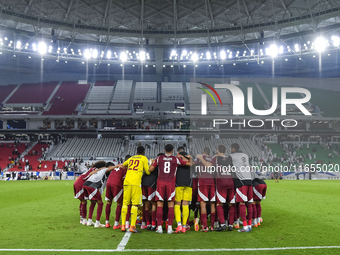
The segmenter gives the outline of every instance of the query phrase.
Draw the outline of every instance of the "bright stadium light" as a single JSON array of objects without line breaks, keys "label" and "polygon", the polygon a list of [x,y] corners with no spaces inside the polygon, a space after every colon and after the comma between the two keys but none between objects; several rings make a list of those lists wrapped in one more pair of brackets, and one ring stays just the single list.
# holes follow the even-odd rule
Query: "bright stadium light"
[{"label": "bright stadium light", "polygon": [[127,54],[125,52],[121,52],[120,56],[120,60],[123,62],[125,62],[127,59]]},{"label": "bright stadium light", "polygon": [[220,57],[222,60],[226,59],[226,53],[223,49],[220,53]]},{"label": "bright stadium light", "polygon": [[300,45],[296,44],[294,46],[295,51],[298,52],[299,50],[299,46]]},{"label": "bright stadium light", "polygon": [[16,48],[19,49],[21,48],[21,41],[17,41]]},{"label": "bright stadium light", "polygon": [[[269,55],[274,58],[275,57],[278,55],[278,49],[276,45],[274,44],[272,44],[268,50],[268,54],[266,55]],[[267,53],[267,48],[266,51]]]},{"label": "bright stadium light", "polygon": [[97,58],[98,56],[98,52],[95,48],[92,52],[92,58]]},{"label": "bright stadium light", "polygon": [[139,56],[139,58],[141,62],[145,61],[146,57],[146,55],[145,51],[140,51]]},{"label": "bright stadium light", "polygon": [[206,52],[206,57],[209,61],[211,58],[211,54],[208,50],[208,52]]},{"label": "bright stadium light", "polygon": [[91,53],[89,49],[86,49],[84,52],[84,56],[87,60],[88,59],[91,57]]},{"label": "bright stadium light", "polygon": [[192,61],[195,62],[198,60],[198,56],[197,53],[193,53],[192,56]]},{"label": "bright stadium light", "polygon": [[315,40],[314,44],[316,45],[314,45],[316,50],[320,52],[324,51],[327,46],[327,42],[324,38],[320,37],[319,37]]},{"label": "bright stadium light", "polygon": [[282,45],[279,47],[279,53],[282,54],[283,54],[284,49]]},{"label": "bright stadium light", "polygon": [[33,43],[32,46],[33,51],[36,51],[37,49],[37,47],[35,43]]},{"label": "bright stadium light", "polygon": [[337,36],[332,36],[331,39],[333,43],[333,44],[335,47],[339,47],[340,43],[340,38]]},{"label": "bright stadium light", "polygon": [[175,56],[176,54],[176,50],[172,50],[171,52],[171,56]]},{"label": "bright stadium light", "polygon": [[186,56],[188,54],[187,51],[188,50],[183,50],[182,53],[182,55]]},{"label": "bright stadium light", "polygon": [[47,47],[45,43],[44,42],[40,42],[38,45],[38,52],[42,55],[46,53],[47,51]]},{"label": "bright stadium light", "polygon": [[110,59],[111,57],[111,51],[108,51],[107,54],[107,58]]}]

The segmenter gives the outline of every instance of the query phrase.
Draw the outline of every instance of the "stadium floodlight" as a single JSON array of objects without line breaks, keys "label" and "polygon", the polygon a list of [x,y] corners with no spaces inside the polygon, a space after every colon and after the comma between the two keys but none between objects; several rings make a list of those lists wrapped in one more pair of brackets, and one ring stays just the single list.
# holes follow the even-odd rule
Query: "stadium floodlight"
[{"label": "stadium floodlight", "polygon": [[222,60],[226,59],[226,53],[223,49],[220,53],[220,57]]},{"label": "stadium floodlight", "polygon": [[87,60],[88,59],[91,57],[91,53],[89,49],[86,49],[84,52],[84,56]]},{"label": "stadium floodlight", "polygon": [[111,57],[111,51],[107,51],[107,58],[110,59]]},{"label": "stadium floodlight", "polygon": [[44,42],[40,42],[38,45],[38,52],[42,55],[46,53],[47,49],[47,47],[45,43]]},{"label": "stadium floodlight", "polygon": [[173,49],[171,52],[171,56],[175,56],[176,54],[176,50]]},{"label": "stadium floodlight", "polygon": [[183,50],[182,53],[182,55],[186,56],[188,54],[187,51],[188,50]]},{"label": "stadium floodlight", "polygon": [[337,36],[332,36],[331,39],[333,43],[333,44],[335,47],[339,47],[340,45],[340,38]]},{"label": "stadium floodlight", "polygon": [[146,55],[145,51],[140,51],[139,54],[139,58],[141,62],[145,61],[146,57]]},{"label": "stadium floodlight", "polygon": [[92,52],[92,58],[97,58],[98,56],[98,52],[95,48]]},{"label": "stadium floodlight", "polygon": [[32,46],[33,51],[36,51],[37,49],[37,47],[35,43],[33,43]]},{"label": "stadium floodlight", "polygon": [[229,53],[229,58],[231,59],[233,57],[232,52],[231,50]]},{"label": "stadium floodlight", "polygon": [[324,51],[327,46],[327,42],[324,38],[320,37],[316,38],[316,39],[314,43],[315,45],[315,49],[319,52],[320,52]]},{"label": "stadium floodlight", "polygon": [[211,58],[211,54],[208,50],[208,52],[206,52],[206,57],[209,61]]},{"label": "stadium floodlight", "polygon": [[21,48],[21,41],[17,41],[16,48],[19,49]]},{"label": "stadium floodlight", "polygon": [[274,44],[272,44],[269,48],[267,53],[267,48],[266,50],[266,54],[269,55],[274,58],[275,57],[278,55],[278,49],[276,45]]},{"label": "stadium floodlight", "polygon": [[300,45],[296,44],[294,46],[295,51],[298,52],[299,50],[299,46]]},{"label": "stadium floodlight", "polygon": [[198,57],[197,53],[193,53],[192,56],[192,61],[194,62],[198,61]]},{"label": "stadium floodlight", "polygon": [[125,62],[127,59],[127,54],[125,52],[121,52],[120,56],[120,60],[123,62]]},{"label": "stadium floodlight", "polygon": [[284,49],[282,45],[279,47],[279,53],[282,54],[283,54]]}]

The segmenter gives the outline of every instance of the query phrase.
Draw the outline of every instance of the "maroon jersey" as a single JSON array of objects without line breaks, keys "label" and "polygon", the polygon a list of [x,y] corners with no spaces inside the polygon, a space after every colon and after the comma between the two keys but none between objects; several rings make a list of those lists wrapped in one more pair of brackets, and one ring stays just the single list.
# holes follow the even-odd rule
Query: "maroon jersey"
[{"label": "maroon jersey", "polygon": [[[195,161],[199,164],[200,168],[200,170],[198,174],[199,175],[198,186],[207,185],[215,185],[214,177],[214,173],[209,171],[208,168],[209,167],[204,166],[202,162],[199,160]],[[211,163],[212,159],[212,157],[205,155],[203,155],[203,159],[209,163]]]},{"label": "maroon jersey", "polygon": [[83,186],[83,185],[91,172],[97,169],[94,167],[91,168],[87,171],[79,176],[75,182],[74,181],[74,186]]},{"label": "maroon jersey", "polygon": [[230,169],[228,168],[229,164],[226,156],[214,156],[211,163],[214,167],[215,165],[216,184],[217,188],[223,189],[233,189],[234,187],[234,181],[232,177]]},{"label": "maroon jersey", "polygon": [[123,181],[125,177],[127,169],[121,168],[114,168],[116,169],[112,170],[109,176],[107,181],[107,185],[112,185],[117,186],[121,188],[123,188]]},{"label": "maroon jersey", "polygon": [[162,185],[175,185],[176,181],[176,176],[178,164],[179,165],[185,166],[187,162],[181,159],[174,156],[162,155],[158,157],[152,165],[155,167],[159,166],[158,167],[158,173],[157,186]]}]

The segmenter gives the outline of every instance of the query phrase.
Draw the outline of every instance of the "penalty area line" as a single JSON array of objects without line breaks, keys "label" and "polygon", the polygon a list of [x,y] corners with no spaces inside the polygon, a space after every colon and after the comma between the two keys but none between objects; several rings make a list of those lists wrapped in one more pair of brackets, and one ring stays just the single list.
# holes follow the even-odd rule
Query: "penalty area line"
[{"label": "penalty area line", "polygon": [[30,252],[34,251],[39,252],[206,252],[229,251],[264,251],[285,250],[290,250],[325,249],[339,249],[340,246],[313,246],[291,247],[283,247],[261,248],[227,248],[205,249],[124,249],[132,233],[126,233],[123,238],[121,242],[116,249],[8,249],[0,248],[0,252],[2,251],[25,252]]}]

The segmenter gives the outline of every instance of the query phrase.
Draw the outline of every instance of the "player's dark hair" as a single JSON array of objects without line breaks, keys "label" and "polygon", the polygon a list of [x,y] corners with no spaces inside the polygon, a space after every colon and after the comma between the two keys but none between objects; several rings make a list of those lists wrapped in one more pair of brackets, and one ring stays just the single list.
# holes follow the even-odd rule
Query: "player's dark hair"
[{"label": "player's dark hair", "polygon": [[157,157],[163,155],[165,155],[165,153],[159,153],[157,156]]},{"label": "player's dark hair", "polygon": [[240,147],[238,143],[234,143],[231,145],[231,149],[232,148],[236,151],[237,151],[241,148]]},{"label": "player's dark hair", "polygon": [[125,159],[124,161],[128,160],[131,156],[132,155],[127,155],[126,154]]},{"label": "player's dark hair", "polygon": [[219,145],[218,147],[218,151],[221,153],[225,153],[226,151],[226,147],[223,145]]},{"label": "player's dark hair", "polygon": [[179,146],[181,147],[178,147],[177,152],[179,153],[185,151],[184,147],[183,146]]},{"label": "player's dark hair", "polygon": [[168,143],[165,147],[165,151],[169,153],[173,151],[174,148],[173,145],[169,144]]},{"label": "player's dark hair", "polygon": [[146,149],[142,146],[138,146],[137,149],[137,154],[140,155],[144,154],[145,150]]},{"label": "player's dark hair", "polygon": [[206,155],[210,155],[210,151],[209,147],[205,147],[204,150],[203,150]]},{"label": "player's dark hair", "polygon": [[95,162],[92,166],[92,167],[97,168],[98,168],[98,169],[106,166],[106,162],[104,161],[99,161]]},{"label": "player's dark hair", "polygon": [[112,162],[107,162],[106,165],[106,167],[114,166],[116,165]]}]

